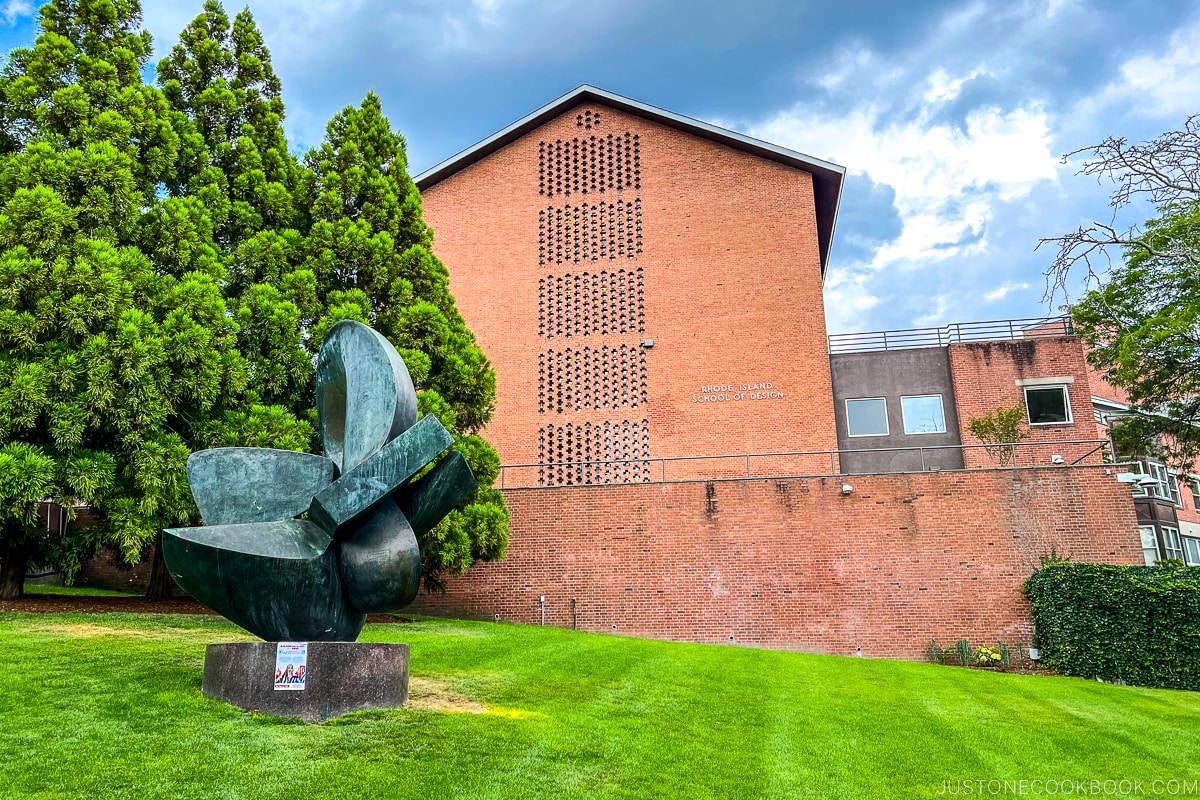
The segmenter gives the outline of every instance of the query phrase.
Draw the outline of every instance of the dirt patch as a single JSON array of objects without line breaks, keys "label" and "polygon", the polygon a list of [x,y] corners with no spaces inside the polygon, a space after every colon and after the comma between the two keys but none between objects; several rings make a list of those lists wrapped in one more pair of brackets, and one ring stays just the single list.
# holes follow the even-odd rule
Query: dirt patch
[{"label": "dirt patch", "polygon": [[481,714],[490,712],[488,708],[456,693],[443,682],[428,678],[410,677],[409,696],[406,706],[412,709],[453,713],[464,713]]},{"label": "dirt patch", "polygon": [[66,624],[62,625],[46,625],[32,626],[28,630],[34,633],[43,633],[74,638],[84,638],[107,637],[112,636],[141,638],[145,636],[145,632],[135,629],[123,629],[87,624]]},{"label": "dirt patch", "polygon": [[92,614],[115,613],[210,614],[214,613],[191,598],[173,598],[162,600],[148,600],[142,597],[85,596],[73,595],[27,594],[20,599],[0,601],[0,611],[26,613],[75,613]]}]

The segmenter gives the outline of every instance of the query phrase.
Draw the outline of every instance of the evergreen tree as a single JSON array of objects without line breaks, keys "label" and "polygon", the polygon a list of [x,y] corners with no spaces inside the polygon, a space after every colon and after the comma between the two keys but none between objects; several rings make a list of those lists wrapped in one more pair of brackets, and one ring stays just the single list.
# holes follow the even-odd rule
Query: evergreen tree
[{"label": "evergreen tree", "polygon": [[392,130],[377,96],[371,92],[358,108],[346,107],[328,123],[325,143],[307,155],[306,164],[313,174],[310,229],[306,245],[306,267],[314,275],[319,312],[306,343],[315,352],[331,325],[347,317],[370,324],[396,345],[408,365],[418,392],[421,413],[434,413],[452,433],[482,486],[473,500],[444,520],[421,544],[426,588],[437,588],[446,572],[462,573],[475,561],[502,558],[508,539],[508,513],[499,491],[491,488],[499,472],[498,454],[477,432],[493,415],[495,391],[495,374],[455,306],[445,266],[430,251],[434,232],[423,221],[420,195],[407,170],[404,138]]},{"label": "evergreen tree", "polygon": [[193,122],[201,156],[182,164],[169,188],[174,195],[197,198],[215,224],[214,236],[227,272],[226,297],[237,324],[239,350],[248,363],[249,381],[243,408],[228,410],[215,430],[226,444],[244,439],[238,431],[259,429],[253,415],[280,414],[279,406],[310,415],[313,395],[311,360],[302,343],[302,332],[312,323],[316,310],[313,275],[299,269],[307,210],[302,201],[305,171],[287,148],[280,81],[272,69],[270,55],[249,9],[242,10],[231,23],[220,2],[207,0],[203,11],[180,33],[180,41],[158,65],[157,76],[172,108]]},{"label": "evergreen tree", "polygon": [[33,47],[11,52],[0,76],[0,438],[0,597],[19,596],[27,562],[47,557],[59,543],[48,540],[36,517],[39,502],[52,499],[71,512],[79,501],[94,506],[101,524],[66,543],[71,554],[96,544],[112,545],[133,562],[163,525],[186,522],[195,514],[183,469],[199,420],[243,389],[247,373],[237,353],[221,287],[225,272],[213,240],[214,222],[205,205],[192,198],[164,198],[162,189],[178,179],[177,166],[200,158],[199,140],[156,88],[144,85],[141,75],[150,53],[150,36],[141,30],[138,0],[54,0],[40,9],[41,29]]}]

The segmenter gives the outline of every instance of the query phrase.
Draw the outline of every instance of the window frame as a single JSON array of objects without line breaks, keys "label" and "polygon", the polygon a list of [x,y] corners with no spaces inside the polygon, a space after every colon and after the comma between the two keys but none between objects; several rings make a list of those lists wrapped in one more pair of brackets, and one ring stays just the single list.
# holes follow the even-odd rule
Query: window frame
[{"label": "window frame", "polygon": [[[1200,538],[1181,535],[1181,542],[1183,545],[1185,555],[1184,557],[1185,565],[1192,566],[1200,566]],[[1193,549],[1195,552],[1195,556],[1190,555]]]},{"label": "window frame", "polygon": [[[900,401],[903,431],[904,435],[918,435],[941,434],[947,433],[947,427],[944,398],[941,393],[932,393],[934,394],[911,395],[901,395]],[[942,429],[934,431],[909,431],[907,421],[904,405],[904,400],[926,399],[937,398],[939,403]]]},{"label": "window frame", "polygon": [[1183,508],[1181,493],[1178,483],[1178,475],[1172,471],[1162,462],[1147,458],[1140,461],[1145,474],[1153,476],[1157,481],[1152,488],[1133,484],[1133,496],[1141,498],[1152,498],[1165,501],[1179,508]]},{"label": "window frame", "polygon": [[[890,436],[890,422],[887,405],[887,397],[861,397],[859,398],[845,398],[844,405],[846,417],[847,435],[850,438],[877,438]],[[867,401],[879,401],[883,403],[883,418],[885,425],[885,433],[877,433],[855,434],[851,430],[850,402],[865,402]]]},{"label": "window frame", "polygon": [[[1156,527],[1153,525],[1138,525],[1139,533],[1141,541],[1144,559],[1147,566],[1154,566],[1161,558],[1161,549],[1159,543]],[[1153,542],[1154,555],[1151,558],[1148,553],[1147,540],[1147,531],[1149,534],[1149,540]]]},{"label": "window frame", "polygon": [[1186,477],[1191,496],[1193,509],[1200,512],[1200,480],[1194,475],[1190,475]]},{"label": "window frame", "polygon": [[[1173,526],[1162,525],[1160,529],[1162,533],[1163,553],[1164,551],[1163,560],[1172,559],[1184,560],[1185,554],[1179,529]],[[1169,535],[1168,531],[1172,532],[1173,536]],[[1172,548],[1172,539],[1174,546]]]},{"label": "window frame", "polygon": [[[1069,393],[1068,384],[1051,384],[1049,385],[1032,385],[1023,387],[1027,421],[1030,426],[1043,427],[1058,425],[1074,425]],[[1046,391],[1055,389],[1061,391],[1064,403],[1066,420],[1062,421],[1044,422],[1032,422],[1028,395],[1030,391]]]},{"label": "window frame", "polygon": [[1179,508],[1183,508],[1182,496],[1177,473],[1168,470],[1167,475],[1167,483],[1166,487],[1170,496],[1169,501]]}]

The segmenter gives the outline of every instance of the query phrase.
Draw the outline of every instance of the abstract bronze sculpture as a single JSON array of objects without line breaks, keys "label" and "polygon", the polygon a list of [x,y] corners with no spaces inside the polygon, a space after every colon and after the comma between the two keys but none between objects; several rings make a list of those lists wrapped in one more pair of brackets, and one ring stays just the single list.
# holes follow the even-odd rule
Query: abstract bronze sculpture
[{"label": "abstract bronze sculpture", "polygon": [[320,350],[316,366],[318,419],[326,456],[240,446],[195,452],[188,460],[188,478],[205,527],[165,529],[162,550],[173,579],[194,598],[266,641],[355,641],[368,614],[399,610],[415,598],[422,574],[417,540],[476,490],[476,480],[461,453],[452,451],[425,474],[415,477],[450,446],[453,438],[432,414],[418,420],[415,390],[404,362],[386,338],[361,323],[342,321],[332,328]]}]

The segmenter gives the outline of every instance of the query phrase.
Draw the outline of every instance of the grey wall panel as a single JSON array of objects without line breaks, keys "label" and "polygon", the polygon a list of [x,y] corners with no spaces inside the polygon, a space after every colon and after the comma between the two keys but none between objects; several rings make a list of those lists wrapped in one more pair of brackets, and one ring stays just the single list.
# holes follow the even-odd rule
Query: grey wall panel
[{"label": "grey wall panel", "polygon": [[[961,469],[963,465],[958,419],[947,349],[942,347],[905,350],[836,354],[830,356],[835,405],[838,445],[842,452],[841,469],[842,473],[857,473],[919,471],[923,469]],[[941,394],[946,433],[905,434],[901,397]],[[847,426],[846,399],[881,398],[886,398],[889,432],[886,436],[851,437]],[[924,448],[913,452],[844,452],[884,449],[889,448]]]}]

